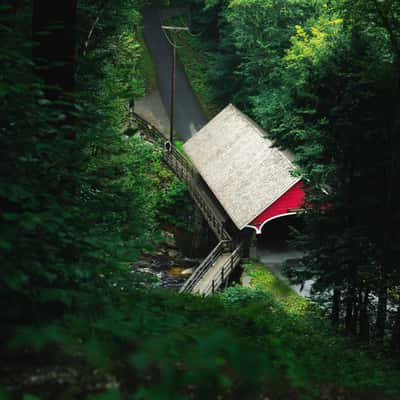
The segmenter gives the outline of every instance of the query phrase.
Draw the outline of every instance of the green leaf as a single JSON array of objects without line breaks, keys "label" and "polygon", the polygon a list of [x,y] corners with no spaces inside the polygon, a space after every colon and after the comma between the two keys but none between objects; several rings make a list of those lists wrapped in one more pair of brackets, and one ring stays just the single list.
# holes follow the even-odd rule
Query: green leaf
[{"label": "green leaf", "polygon": [[41,400],[40,397],[34,395],[28,394],[24,394],[23,396],[23,400]]},{"label": "green leaf", "polygon": [[121,398],[122,398],[119,390],[117,389],[113,389],[109,390],[106,390],[108,391],[99,394],[93,395],[89,395],[87,398],[86,396],[86,400],[121,400]]}]

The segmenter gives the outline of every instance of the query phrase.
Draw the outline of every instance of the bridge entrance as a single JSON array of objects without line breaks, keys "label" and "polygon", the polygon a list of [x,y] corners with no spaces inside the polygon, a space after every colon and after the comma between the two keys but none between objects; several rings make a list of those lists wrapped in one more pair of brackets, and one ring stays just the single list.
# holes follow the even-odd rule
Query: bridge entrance
[{"label": "bridge entrance", "polygon": [[[283,271],[283,264],[288,263],[295,262],[304,255],[304,252],[294,247],[290,242],[292,235],[292,228],[301,232],[304,228],[300,219],[294,215],[281,217],[271,221],[264,225],[261,235],[257,235],[256,244],[256,255],[263,264],[277,277],[284,280],[288,280]],[[290,284],[290,287],[298,294],[306,297],[310,295],[313,283],[312,279],[299,284]]]},{"label": "bridge entrance", "polygon": [[292,229],[300,231],[302,230],[302,224],[299,218],[294,215],[289,215],[274,219],[265,224],[262,229],[262,233],[256,236],[257,245],[256,252],[257,257],[265,264],[281,264],[291,259],[297,259],[302,257],[303,253],[294,247],[289,243],[292,233]]},{"label": "bridge entrance", "polygon": [[[163,159],[170,168],[185,184],[191,196],[219,241],[217,245],[203,261],[181,288],[181,292],[190,292],[205,295],[212,294],[227,282],[229,277],[240,262],[244,242],[249,241],[248,228],[258,233],[258,255],[265,264],[282,264],[285,260],[301,257],[301,253],[291,248],[288,243],[290,228],[298,223],[292,216],[301,209],[304,195],[301,179],[291,174],[295,167],[286,155],[282,153],[257,125],[232,105],[229,105],[183,145],[184,155],[174,147],[163,153]],[[164,135],[145,120],[134,114],[139,127],[149,140],[160,146],[166,141]]]}]

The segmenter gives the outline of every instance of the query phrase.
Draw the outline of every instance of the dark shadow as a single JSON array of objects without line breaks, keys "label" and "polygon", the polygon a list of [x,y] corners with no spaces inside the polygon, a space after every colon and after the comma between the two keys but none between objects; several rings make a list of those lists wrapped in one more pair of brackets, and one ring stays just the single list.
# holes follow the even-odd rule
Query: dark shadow
[{"label": "dark shadow", "polygon": [[290,242],[294,231],[302,231],[303,228],[302,223],[296,215],[291,215],[278,218],[266,223],[263,228],[261,234],[257,236],[257,248],[265,250],[276,251],[295,250]]}]

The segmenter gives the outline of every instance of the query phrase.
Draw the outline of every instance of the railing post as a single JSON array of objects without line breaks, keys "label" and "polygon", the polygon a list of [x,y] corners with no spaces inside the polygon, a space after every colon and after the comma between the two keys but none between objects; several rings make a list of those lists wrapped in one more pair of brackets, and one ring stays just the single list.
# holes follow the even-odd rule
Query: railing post
[{"label": "railing post", "polygon": [[[225,269],[225,267],[233,269],[237,256],[241,259],[239,253],[232,255],[235,250],[234,246],[235,244],[225,228],[226,226],[222,216],[221,216],[217,207],[199,185],[199,175],[188,160],[181,155],[175,148],[169,153],[164,152],[163,158],[166,163],[177,176],[181,178],[188,188],[190,193],[199,207],[208,223],[214,232],[223,243],[220,243],[215,254],[213,253],[209,261],[214,263],[217,256],[223,253],[230,252],[230,263],[225,264],[221,271],[221,278],[223,282],[229,274]],[[156,128],[139,116],[134,113],[132,115],[136,120],[138,125],[149,138],[153,139],[153,143],[158,144],[161,148],[166,138]],[[191,291],[194,286],[194,280],[190,280],[185,290]],[[216,287],[216,282],[212,279],[212,293],[214,294]]]}]

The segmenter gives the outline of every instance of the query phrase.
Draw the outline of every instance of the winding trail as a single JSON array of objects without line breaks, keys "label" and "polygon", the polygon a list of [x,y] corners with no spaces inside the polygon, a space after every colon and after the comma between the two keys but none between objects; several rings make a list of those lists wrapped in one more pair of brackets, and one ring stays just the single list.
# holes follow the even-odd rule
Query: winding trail
[{"label": "winding trail", "polygon": [[[168,42],[161,28],[161,20],[159,10],[155,8],[146,8],[143,13],[143,32],[146,43],[152,55],[156,67],[159,91],[165,108],[169,115],[170,103],[171,83],[172,55],[171,46]],[[194,94],[181,64],[178,59],[176,71],[176,95],[175,130],[178,136],[185,141],[189,139],[192,135],[204,126],[208,122],[197,99]],[[183,35],[188,33],[179,33]]]}]

